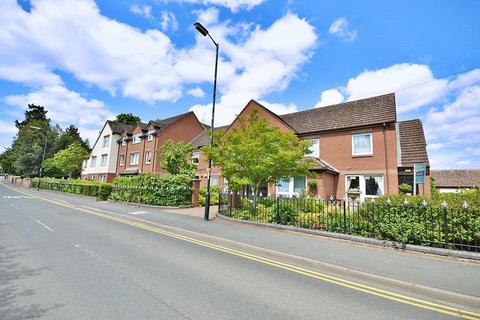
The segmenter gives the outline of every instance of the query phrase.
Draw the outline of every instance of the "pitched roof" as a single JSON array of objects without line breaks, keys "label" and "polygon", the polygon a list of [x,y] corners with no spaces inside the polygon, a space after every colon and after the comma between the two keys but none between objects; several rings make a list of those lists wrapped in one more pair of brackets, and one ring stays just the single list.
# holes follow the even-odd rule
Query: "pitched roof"
[{"label": "pitched roof", "polygon": [[396,122],[396,114],[395,93],[389,94],[353,101],[287,114],[278,116],[297,132],[297,134],[311,133],[315,132],[357,127],[386,123]]},{"label": "pitched roof", "polygon": [[[190,144],[194,145],[195,147],[199,148],[206,145],[210,143],[210,137],[208,134],[207,130],[205,130],[196,137],[190,141]],[[224,130],[228,128],[229,126],[228,124],[227,126],[223,126],[215,128],[215,130],[221,129]],[[209,127],[205,129],[209,129],[211,127]]]},{"label": "pitched roof", "polygon": [[148,127],[150,125],[152,125],[161,129],[160,130],[164,129],[165,128],[173,123],[186,116],[190,114],[195,114],[192,111],[178,115],[170,117],[171,118],[153,120],[148,123]]},{"label": "pitched roof", "polygon": [[399,144],[398,142],[399,161],[398,166],[403,167],[412,167],[416,163],[425,163],[429,166],[429,161],[426,146],[426,142],[422,124],[419,119],[414,119],[412,120],[402,121],[398,123],[398,128]]},{"label": "pitched roof", "polygon": [[130,132],[132,131],[135,126],[136,125],[131,125],[122,123],[118,121],[114,120],[115,121],[108,121],[109,123],[113,133],[121,134],[123,131]]},{"label": "pitched roof", "polygon": [[445,169],[441,170],[431,170],[430,172],[431,176],[435,181],[436,186],[441,187],[465,187],[480,186],[480,169]]},{"label": "pitched roof", "polygon": [[315,170],[324,170],[329,171],[335,173],[339,173],[339,171],[334,167],[329,164],[325,161],[324,160],[313,157],[309,157],[314,160],[314,166],[310,169]]}]

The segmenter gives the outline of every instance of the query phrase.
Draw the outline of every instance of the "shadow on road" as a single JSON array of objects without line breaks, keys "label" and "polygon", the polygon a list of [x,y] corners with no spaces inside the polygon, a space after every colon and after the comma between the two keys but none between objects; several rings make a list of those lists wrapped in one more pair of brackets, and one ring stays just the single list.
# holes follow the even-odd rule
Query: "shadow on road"
[{"label": "shadow on road", "polygon": [[22,305],[16,301],[25,297],[35,295],[35,291],[30,289],[24,290],[20,289],[19,285],[19,281],[40,275],[44,270],[48,270],[48,267],[37,268],[33,269],[22,265],[16,260],[27,252],[27,250],[20,250],[0,245],[0,319],[7,320],[34,319],[40,318],[47,314],[50,310],[64,306],[59,303],[49,307],[43,307],[39,304]]}]

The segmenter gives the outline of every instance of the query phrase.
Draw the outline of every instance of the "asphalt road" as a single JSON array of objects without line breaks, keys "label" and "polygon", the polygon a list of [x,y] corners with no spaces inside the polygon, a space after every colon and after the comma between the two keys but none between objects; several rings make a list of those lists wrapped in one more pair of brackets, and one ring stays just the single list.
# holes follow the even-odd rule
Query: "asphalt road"
[{"label": "asphalt road", "polygon": [[82,211],[28,196],[0,186],[0,319],[255,319],[451,319],[456,318],[439,312],[392,300],[313,278],[309,276],[263,263],[225,252],[94,215]]}]

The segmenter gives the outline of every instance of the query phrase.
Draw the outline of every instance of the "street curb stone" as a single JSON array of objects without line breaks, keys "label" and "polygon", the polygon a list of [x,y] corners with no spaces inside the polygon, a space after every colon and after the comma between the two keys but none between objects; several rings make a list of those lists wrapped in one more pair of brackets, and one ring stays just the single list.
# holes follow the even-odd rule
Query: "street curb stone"
[{"label": "street curb stone", "polygon": [[474,260],[480,261],[480,253],[471,252],[446,249],[442,248],[428,247],[416,245],[396,243],[390,241],[374,239],[359,236],[336,233],[325,231],[307,229],[296,227],[276,224],[244,220],[228,217],[220,213],[217,213],[218,217],[229,221],[257,226],[282,230],[302,233],[350,241],[366,244],[384,247],[392,248],[400,250],[407,251],[451,257]]}]

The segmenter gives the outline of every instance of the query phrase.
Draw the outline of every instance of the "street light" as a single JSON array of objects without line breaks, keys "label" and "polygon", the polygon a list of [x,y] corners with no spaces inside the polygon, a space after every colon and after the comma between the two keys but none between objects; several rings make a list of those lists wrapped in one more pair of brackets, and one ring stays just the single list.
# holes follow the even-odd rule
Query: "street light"
[{"label": "street light", "polygon": [[[212,129],[211,136],[210,145],[213,146],[214,123],[214,119],[216,98],[217,69],[218,65],[219,45],[210,35],[207,29],[202,25],[198,21],[194,25],[198,32],[202,34],[203,36],[207,36],[211,39],[214,44],[216,48],[216,55],[214,76],[213,97],[212,111],[211,124],[211,131]],[[209,158],[207,173],[208,173],[207,186],[207,190],[205,200],[205,208],[204,219],[208,221],[209,220],[210,200],[211,196],[210,192],[211,176],[211,161]]]},{"label": "street light", "polygon": [[40,127],[34,126],[30,126],[31,129],[38,130],[43,132],[45,136],[45,138],[42,156],[42,160],[39,172],[39,180],[37,186],[37,191],[39,191],[40,183],[40,179],[42,178],[43,174],[43,165],[45,158],[47,145],[48,139],[48,135],[47,130]]}]

